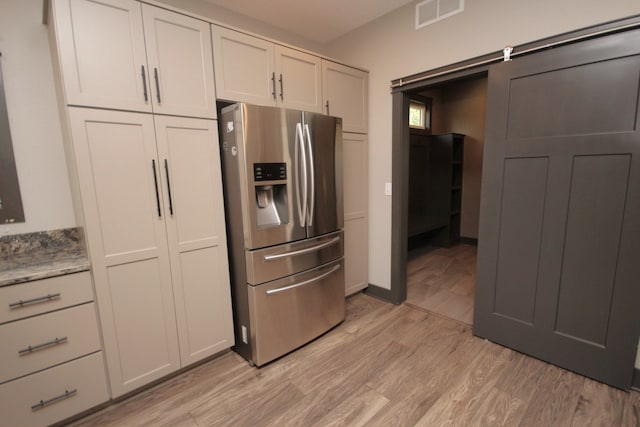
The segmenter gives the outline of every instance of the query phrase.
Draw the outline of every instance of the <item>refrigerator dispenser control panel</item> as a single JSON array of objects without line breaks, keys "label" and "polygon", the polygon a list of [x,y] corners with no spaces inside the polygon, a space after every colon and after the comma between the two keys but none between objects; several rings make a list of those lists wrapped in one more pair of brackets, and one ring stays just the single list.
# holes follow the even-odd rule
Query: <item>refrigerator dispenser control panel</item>
[{"label": "refrigerator dispenser control panel", "polygon": [[286,163],[254,163],[253,167],[254,171],[254,180],[258,181],[285,180],[287,178],[286,171]]}]

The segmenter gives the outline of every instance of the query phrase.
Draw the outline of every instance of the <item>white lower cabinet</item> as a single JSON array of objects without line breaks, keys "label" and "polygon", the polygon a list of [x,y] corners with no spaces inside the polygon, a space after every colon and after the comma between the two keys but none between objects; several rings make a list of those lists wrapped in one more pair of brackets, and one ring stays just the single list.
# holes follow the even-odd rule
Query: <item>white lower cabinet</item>
[{"label": "white lower cabinet", "polygon": [[0,383],[44,369],[57,364],[65,362],[76,357],[101,350],[96,320],[96,314],[93,302],[78,306],[30,318],[0,326],[0,358],[3,362],[0,366]]},{"label": "white lower cabinet", "polygon": [[107,401],[109,396],[89,272],[81,272],[18,284],[0,288],[0,300],[4,308],[0,321],[0,410],[2,425],[35,427],[49,425],[63,420]]},{"label": "white lower cabinet", "polygon": [[368,287],[368,148],[367,135],[351,133],[343,133],[343,163],[344,207],[345,257],[345,294],[349,295]]},{"label": "white lower cabinet", "polygon": [[169,199],[168,214],[165,208],[166,225],[180,350],[181,365],[184,366],[230,347],[234,344],[225,222],[218,140],[217,122],[209,120],[189,119],[177,119],[173,117],[155,116],[158,155],[163,167],[162,188],[167,191]]},{"label": "white lower cabinet", "polygon": [[69,108],[71,135],[95,285],[112,396],[117,397],[200,359],[230,347],[234,344],[224,218],[216,121],[80,108]]},{"label": "white lower cabinet", "polygon": [[16,380],[0,385],[0,406],[3,425],[15,427],[27,426],[31,427],[48,425],[65,419],[108,400],[109,396],[105,382],[102,352],[98,352]]}]

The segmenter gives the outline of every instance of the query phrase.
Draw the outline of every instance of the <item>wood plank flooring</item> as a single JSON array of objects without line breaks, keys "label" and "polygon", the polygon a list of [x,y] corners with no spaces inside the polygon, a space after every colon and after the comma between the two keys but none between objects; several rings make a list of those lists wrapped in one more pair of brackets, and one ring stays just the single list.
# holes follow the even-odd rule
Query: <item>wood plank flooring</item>
[{"label": "wood plank flooring", "polygon": [[515,426],[640,426],[640,393],[625,393],[473,336],[470,327],[405,305],[391,305],[361,293],[347,299],[347,318],[342,324],[308,345],[260,369],[251,367],[237,354],[230,352],[77,422],[75,426],[412,426],[479,426],[492,425]]},{"label": "wood plank flooring", "polygon": [[438,314],[472,326],[475,291],[477,248],[471,245],[459,244],[448,248],[422,247],[411,250],[408,254],[407,277],[407,297],[406,304]]}]

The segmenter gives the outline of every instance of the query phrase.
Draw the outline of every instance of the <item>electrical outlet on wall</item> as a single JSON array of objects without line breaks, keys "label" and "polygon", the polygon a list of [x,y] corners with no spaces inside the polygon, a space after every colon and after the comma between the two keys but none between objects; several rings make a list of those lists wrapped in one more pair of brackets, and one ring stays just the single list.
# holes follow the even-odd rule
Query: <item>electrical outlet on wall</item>
[{"label": "electrical outlet on wall", "polygon": [[384,194],[387,196],[391,196],[392,194],[392,183],[390,182],[385,182]]}]

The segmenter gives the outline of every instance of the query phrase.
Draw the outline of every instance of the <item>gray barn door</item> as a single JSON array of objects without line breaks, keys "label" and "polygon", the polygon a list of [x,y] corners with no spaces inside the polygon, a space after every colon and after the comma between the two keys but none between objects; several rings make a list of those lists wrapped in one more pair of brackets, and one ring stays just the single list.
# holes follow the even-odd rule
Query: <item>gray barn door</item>
[{"label": "gray barn door", "polygon": [[640,31],[630,31],[541,52],[496,65],[489,73],[487,126],[484,156],[474,334],[622,389],[630,389],[640,326],[640,141],[638,100],[640,85]]}]

